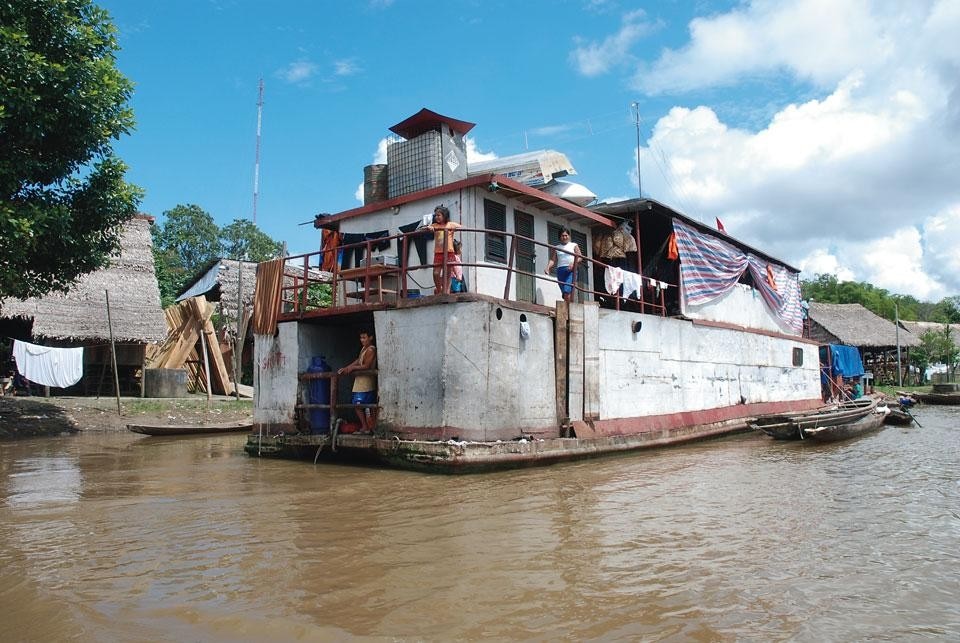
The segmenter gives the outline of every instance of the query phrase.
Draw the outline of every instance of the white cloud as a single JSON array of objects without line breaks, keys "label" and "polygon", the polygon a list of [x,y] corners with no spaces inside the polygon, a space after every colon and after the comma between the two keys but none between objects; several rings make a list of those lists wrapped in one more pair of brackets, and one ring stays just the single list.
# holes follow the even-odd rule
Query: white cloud
[{"label": "white cloud", "polygon": [[355,198],[359,203],[364,204],[364,184],[362,181],[358,186],[354,194]]},{"label": "white cloud", "polygon": [[645,11],[637,10],[624,15],[620,29],[617,33],[598,43],[584,41],[581,37],[574,40],[578,45],[570,55],[570,60],[579,73],[586,76],[595,76],[605,73],[615,66],[623,64],[632,59],[629,55],[630,48],[641,38],[649,32],[655,26],[645,20]]},{"label": "white cloud", "polygon": [[389,138],[382,138],[378,143],[377,149],[373,156],[373,164],[387,164],[387,148],[391,141]]},{"label": "white cloud", "polygon": [[317,71],[317,65],[309,61],[303,60],[293,62],[282,69],[277,71],[275,75],[280,78],[289,83],[296,84],[305,82],[315,75]]},{"label": "white cloud", "polygon": [[491,160],[498,158],[498,155],[494,152],[482,152],[474,139],[470,137],[465,138],[468,165],[472,163]]},{"label": "white cloud", "polygon": [[362,71],[355,59],[351,58],[349,59],[345,59],[334,61],[334,74],[337,76],[350,76]]},{"label": "white cloud", "polygon": [[[808,276],[824,271],[892,290],[935,299],[960,292],[960,154],[960,37],[960,2],[951,1],[884,4],[855,0],[825,3],[817,0],[778,2],[756,0],[724,14],[691,22],[689,43],[681,49],[666,52],[646,68],[642,87],[649,92],[697,90],[753,80],[757,73],[780,72],[822,88],[820,97],[782,106],[757,132],[726,124],[711,107],[675,107],[656,122],[642,152],[644,193],[711,223],[717,215],[734,236],[802,268]],[[636,180],[635,156],[627,173]]]},{"label": "white cloud", "polygon": [[634,80],[635,87],[650,93],[678,91],[737,82],[747,75],[765,74],[785,70],[799,78],[824,86],[834,84],[855,69],[885,67],[894,62],[896,48],[893,40],[900,30],[893,20],[888,20],[866,0],[796,0],[792,2],[756,0],[728,13],[706,18],[696,18],[689,24],[690,42],[682,49],[664,51],[654,63],[641,69]]}]

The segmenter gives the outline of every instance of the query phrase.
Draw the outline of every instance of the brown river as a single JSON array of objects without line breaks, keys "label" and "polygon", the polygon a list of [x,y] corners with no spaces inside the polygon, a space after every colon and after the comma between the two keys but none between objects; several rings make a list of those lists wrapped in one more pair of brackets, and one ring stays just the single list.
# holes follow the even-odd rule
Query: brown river
[{"label": "brown river", "polygon": [[132,434],[98,433],[0,443],[0,641],[173,641],[537,639],[822,641],[960,639],[960,408],[926,407],[916,412],[923,428],[890,427],[859,439],[830,445],[776,442],[752,433],[656,451],[528,470],[459,477],[250,458],[243,453],[244,436],[154,438]]}]

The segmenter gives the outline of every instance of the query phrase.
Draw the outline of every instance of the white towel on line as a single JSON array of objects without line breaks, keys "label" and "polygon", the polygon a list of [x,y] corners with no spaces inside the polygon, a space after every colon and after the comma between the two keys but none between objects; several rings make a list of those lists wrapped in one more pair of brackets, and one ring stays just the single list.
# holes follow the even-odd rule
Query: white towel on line
[{"label": "white towel on line", "polygon": [[14,340],[13,355],[16,359],[17,370],[24,377],[34,383],[46,386],[66,388],[75,384],[83,377],[83,348],[58,348],[41,346],[18,340]]}]

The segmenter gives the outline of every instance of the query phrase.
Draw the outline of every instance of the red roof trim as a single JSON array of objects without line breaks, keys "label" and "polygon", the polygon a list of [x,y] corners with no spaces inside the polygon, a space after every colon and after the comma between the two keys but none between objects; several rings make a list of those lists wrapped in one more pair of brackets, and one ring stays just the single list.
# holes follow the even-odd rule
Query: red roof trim
[{"label": "red roof trim", "polygon": [[[616,227],[615,222],[604,216],[531,187],[500,175],[486,174],[465,179],[433,188],[408,194],[345,211],[323,218],[321,221],[324,226],[367,214],[381,211],[415,201],[427,199],[463,189],[488,184],[495,182],[502,188],[541,200],[602,225],[612,228]],[[316,219],[314,225],[318,228]]]},{"label": "red roof trim", "polygon": [[441,115],[424,107],[420,111],[388,129],[393,132],[407,139],[413,138],[423,133],[434,129],[441,124],[446,124],[459,134],[464,135],[473,128],[476,124]]}]

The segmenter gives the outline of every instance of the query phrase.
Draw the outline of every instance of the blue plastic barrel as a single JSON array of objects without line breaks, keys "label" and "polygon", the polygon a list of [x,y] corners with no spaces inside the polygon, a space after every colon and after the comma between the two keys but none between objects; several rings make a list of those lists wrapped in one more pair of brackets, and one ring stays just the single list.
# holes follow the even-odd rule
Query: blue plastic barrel
[{"label": "blue plastic barrel", "polygon": [[[309,404],[330,404],[330,378],[310,380],[308,390]],[[309,413],[309,421],[312,434],[327,434],[330,430],[330,420],[331,416],[330,409],[311,409]],[[311,363],[307,370],[308,373],[329,373],[332,369],[326,362],[323,355],[311,358]]]}]

